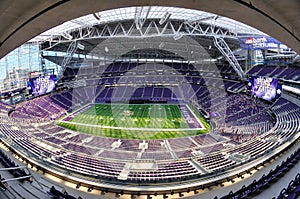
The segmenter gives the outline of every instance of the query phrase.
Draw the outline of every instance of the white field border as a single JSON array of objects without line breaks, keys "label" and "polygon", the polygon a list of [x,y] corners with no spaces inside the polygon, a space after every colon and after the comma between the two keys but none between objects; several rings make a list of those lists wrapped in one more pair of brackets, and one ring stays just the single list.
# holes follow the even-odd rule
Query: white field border
[{"label": "white field border", "polygon": [[202,128],[198,128],[196,129],[202,130],[206,129],[205,128],[201,121],[199,119],[196,115],[193,110],[191,110],[188,104],[185,104],[185,105],[193,115],[196,119],[198,123],[202,126]]},{"label": "white field border", "polygon": [[[80,113],[82,109],[86,109],[88,105],[89,106],[94,105],[96,104],[88,104],[82,108],[77,110],[74,112],[67,115],[59,120],[57,120],[58,123],[61,122],[63,123],[74,124],[81,126],[94,127],[106,129],[119,129],[123,130],[142,131],[151,131],[155,132],[160,131],[167,131],[165,132],[172,131],[188,131],[203,130],[205,129],[204,125],[202,123],[195,114],[190,108],[186,103],[185,105],[190,111],[196,119],[199,124],[201,124],[202,128],[181,128],[177,129],[171,128],[173,129],[167,128],[169,129],[161,128],[141,128],[123,127],[104,126],[100,125],[90,124],[79,123],[75,122],[63,121],[63,119],[73,114],[74,113]],[[122,105],[120,104],[113,104],[116,105]],[[180,110],[181,114],[183,113]],[[135,104],[130,104],[133,105]]]}]

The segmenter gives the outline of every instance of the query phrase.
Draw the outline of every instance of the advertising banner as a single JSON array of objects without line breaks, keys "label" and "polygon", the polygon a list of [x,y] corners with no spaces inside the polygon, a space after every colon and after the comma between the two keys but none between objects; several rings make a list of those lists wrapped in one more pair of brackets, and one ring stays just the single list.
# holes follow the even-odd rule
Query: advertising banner
[{"label": "advertising banner", "polygon": [[277,40],[269,36],[247,35],[238,35],[238,37],[240,44],[241,48],[245,50],[260,50],[271,49],[275,49],[282,48],[283,46],[287,47]]}]

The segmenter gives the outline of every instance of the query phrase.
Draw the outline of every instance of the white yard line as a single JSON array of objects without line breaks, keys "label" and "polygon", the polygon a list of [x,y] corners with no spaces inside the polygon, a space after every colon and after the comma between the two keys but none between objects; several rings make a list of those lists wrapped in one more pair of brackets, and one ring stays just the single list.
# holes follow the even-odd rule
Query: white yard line
[{"label": "white yard line", "polygon": [[121,127],[105,126],[89,124],[78,123],[76,122],[60,121],[64,123],[65,123],[81,125],[81,126],[96,127],[103,128],[114,129],[131,130],[148,131],[188,131],[199,130],[203,130],[203,128],[190,128],[174,129],[169,129],[153,128],[133,128]]}]

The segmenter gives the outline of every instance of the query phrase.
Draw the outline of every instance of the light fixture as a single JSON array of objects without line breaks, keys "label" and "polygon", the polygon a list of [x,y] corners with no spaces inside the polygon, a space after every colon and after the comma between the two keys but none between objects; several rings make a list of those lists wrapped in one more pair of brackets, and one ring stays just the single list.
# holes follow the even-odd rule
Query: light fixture
[{"label": "light fixture", "polygon": [[85,46],[83,44],[79,43],[77,45],[78,49],[83,50],[84,50]]},{"label": "light fixture", "polygon": [[98,13],[93,13],[93,16],[98,20],[100,20],[100,14]]},{"label": "light fixture", "polygon": [[144,7],[136,7],[134,20],[135,22],[136,27],[138,30],[142,30],[140,29],[142,28],[144,24],[147,19],[151,9],[151,6],[146,6]]},{"label": "light fixture", "polygon": [[184,36],[182,34],[178,33],[174,35],[173,38],[174,40],[178,40],[182,38]]},{"label": "light fixture", "polygon": [[163,43],[162,41],[159,45],[159,47],[160,49],[164,47],[165,45],[164,41]]},{"label": "light fixture", "polygon": [[170,18],[171,14],[172,13],[166,12],[162,18],[160,19],[159,24],[162,25],[164,23]]},{"label": "light fixture", "polygon": [[199,23],[201,21],[214,20],[218,19],[219,16],[217,15],[210,15],[212,16],[207,16],[202,18],[198,18],[197,20],[197,18],[193,20],[187,22],[190,24]]},{"label": "light fixture", "polygon": [[140,18],[138,17],[136,17],[135,22],[135,23],[137,30],[140,30],[142,26],[142,23]]},{"label": "light fixture", "polygon": [[65,33],[67,32],[63,33],[62,32],[62,36],[66,39],[70,40],[73,39],[73,36],[69,34],[71,33]]}]

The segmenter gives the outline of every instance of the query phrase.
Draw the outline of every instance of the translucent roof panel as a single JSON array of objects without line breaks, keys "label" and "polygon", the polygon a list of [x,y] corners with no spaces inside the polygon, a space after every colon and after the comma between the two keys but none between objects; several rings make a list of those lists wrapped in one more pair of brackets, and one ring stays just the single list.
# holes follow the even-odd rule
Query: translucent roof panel
[{"label": "translucent roof panel", "polygon": [[213,23],[217,26],[225,28],[235,33],[258,34],[262,35],[266,35],[266,34],[252,27],[242,23],[226,17],[220,16],[215,14],[202,11],[182,8],[172,7],[153,6],[149,7],[131,7],[102,11],[96,14],[99,16],[100,20],[96,18],[93,14],[91,14],[74,19],[64,23],[45,32],[35,37],[30,41],[42,41],[49,40],[51,37],[59,35],[70,32],[77,29],[91,26],[99,24],[103,24],[118,21],[127,20],[131,20],[135,18],[137,12],[139,12],[141,17],[144,18],[160,19],[164,17],[166,13],[170,13],[170,19],[175,20],[182,20],[191,22],[194,21],[200,21],[208,24]]}]

